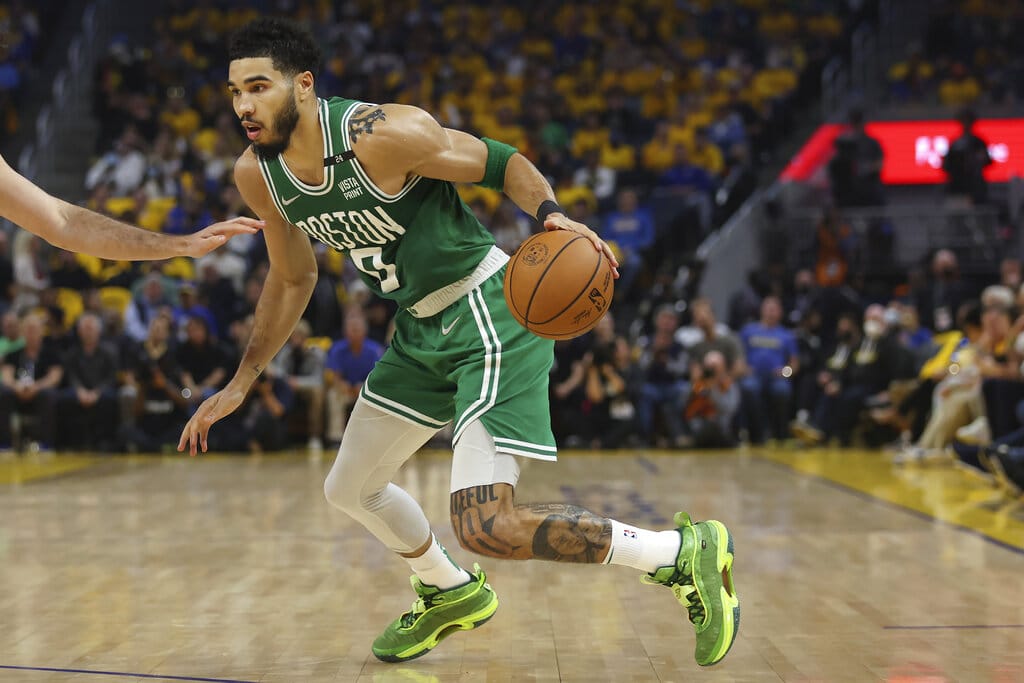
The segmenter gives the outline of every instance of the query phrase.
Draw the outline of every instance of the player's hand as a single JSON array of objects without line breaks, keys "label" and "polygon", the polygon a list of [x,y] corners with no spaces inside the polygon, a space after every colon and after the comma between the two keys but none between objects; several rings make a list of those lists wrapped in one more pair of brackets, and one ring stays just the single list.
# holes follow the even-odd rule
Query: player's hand
[{"label": "player's hand", "polygon": [[184,451],[187,445],[191,456],[196,456],[198,447],[205,453],[208,449],[208,432],[215,422],[230,414],[240,406],[245,397],[247,391],[233,385],[229,383],[226,387],[203,402],[185,426],[177,448],[179,452]]},{"label": "player's hand", "polygon": [[223,245],[233,236],[244,234],[253,234],[264,226],[264,222],[246,217],[238,217],[233,219],[213,224],[202,230],[186,237],[186,247],[183,255],[195,258],[200,257]]},{"label": "player's hand", "polygon": [[544,222],[544,228],[549,231],[560,229],[575,232],[588,238],[594,245],[597,250],[602,252],[609,261],[612,267],[613,278],[618,279],[619,275],[617,267],[619,265],[611,249],[595,232],[585,225],[572,220],[560,213],[551,213]]}]

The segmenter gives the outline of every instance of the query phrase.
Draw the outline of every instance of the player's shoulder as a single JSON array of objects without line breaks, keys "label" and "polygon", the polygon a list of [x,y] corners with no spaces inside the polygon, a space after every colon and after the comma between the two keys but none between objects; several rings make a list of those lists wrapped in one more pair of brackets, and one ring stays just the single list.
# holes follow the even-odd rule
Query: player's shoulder
[{"label": "player's shoulder", "polygon": [[395,103],[375,104],[359,104],[349,119],[347,133],[357,146],[363,143],[362,147],[381,146],[406,145],[439,128],[436,121],[427,111],[415,106]]}]

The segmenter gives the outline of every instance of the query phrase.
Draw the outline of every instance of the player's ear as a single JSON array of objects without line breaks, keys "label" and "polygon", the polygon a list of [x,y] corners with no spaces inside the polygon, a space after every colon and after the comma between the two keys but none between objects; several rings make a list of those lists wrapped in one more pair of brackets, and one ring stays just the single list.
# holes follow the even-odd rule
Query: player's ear
[{"label": "player's ear", "polygon": [[294,81],[297,91],[298,100],[303,101],[308,97],[314,97],[314,75],[309,71],[304,71],[296,76]]}]

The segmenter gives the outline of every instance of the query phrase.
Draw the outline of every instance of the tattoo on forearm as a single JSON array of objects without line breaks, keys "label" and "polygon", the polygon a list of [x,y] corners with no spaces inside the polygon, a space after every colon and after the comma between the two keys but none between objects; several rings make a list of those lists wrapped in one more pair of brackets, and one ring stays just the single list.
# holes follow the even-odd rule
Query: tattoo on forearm
[{"label": "tattoo on forearm", "polygon": [[359,135],[364,133],[368,135],[373,134],[374,123],[387,120],[382,108],[377,108],[369,113],[351,117],[349,124],[349,136],[352,143],[356,142]]},{"label": "tattoo on forearm", "polygon": [[254,364],[252,368],[256,375],[260,375],[263,371],[264,367],[257,363],[258,364]]},{"label": "tattoo on forearm", "polygon": [[450,515],[455,532],[464,548],[488,556],[509,559],[524,559],[535,558],[565,562],[596,563],[603,560],[611,541],[611,522],[577,506],[553,503],[541,503],[514,505],[510,496],[501,497],[493,484],[468,488],[452,493],[450,503]]}]

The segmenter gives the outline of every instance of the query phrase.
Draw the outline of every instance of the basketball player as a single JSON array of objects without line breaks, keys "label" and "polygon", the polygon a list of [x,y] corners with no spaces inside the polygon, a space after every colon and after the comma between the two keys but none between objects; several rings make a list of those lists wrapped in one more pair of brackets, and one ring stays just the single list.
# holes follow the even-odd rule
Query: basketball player
[{"label": "basketball player", "polygon": [[173,236],[157,233],[123,223],[81,207],[70,204],[48,194],[19,174],[0,155],[0,215],[57,247],[70,251],[90,254],[102,258],[118,260],[158,260],[180,256],[199,257],[226,243],[233,235],[255,233],[263,224],[259,221],[243,217],[214,224],[192,235]]},{"label": "basketball player", "polygon": [[451,631],[472,629],[491,618],[499,603],[477,564],[472,574],[456,564],[436,539],[420,506],[391,480],[403,464],[443,425],[454,420],[450,512],[456,535],[464,549],[489,557],[630,565],[645,572],[644,581],[670,587],[697,629],[696,659],[703,666],[720,661],[735,638],[739,609],[731,578],[732,542],[726,527],[716,521],[693,523],[684,512],[676,516],[677,529],[659,532],[632,527],[565,503],[516,503],[517,456],[553,461],[557,453],[550,427],[547,384],[554,343],[534,336],[515,322],[503,299],[503,271],[508,258],[455,192],[454,182],[473,182],[501,190],[548,229],[565,229],[585,235],[617,266],[607,246],[587,227],[569,220],[553,200],[553,192],[538,169],[508,145],[443,128],[429,115],[416,107],[316,97],[313,73],[320,55],[312,36],[282,19],[261,19],[239,30],[230,42],[229,86],[235,111],[253,144],[236,162],[235,180],[246,202],[262,217],[271,265],[256,312],[254,331],[237,372],[223,391],[204,402],[183,431],[178,450],[206,450],[210,425],[236,409],[252,384],[288,337],[304,309],[318,274],[310,236],[346,253],[373,291],[398,303],[393,341],[364,383],[325,486],[327,500],[357,520],[411,566],[417,601],[373,642],[372,652],[383,661],[399,662],[423,655]]}]

